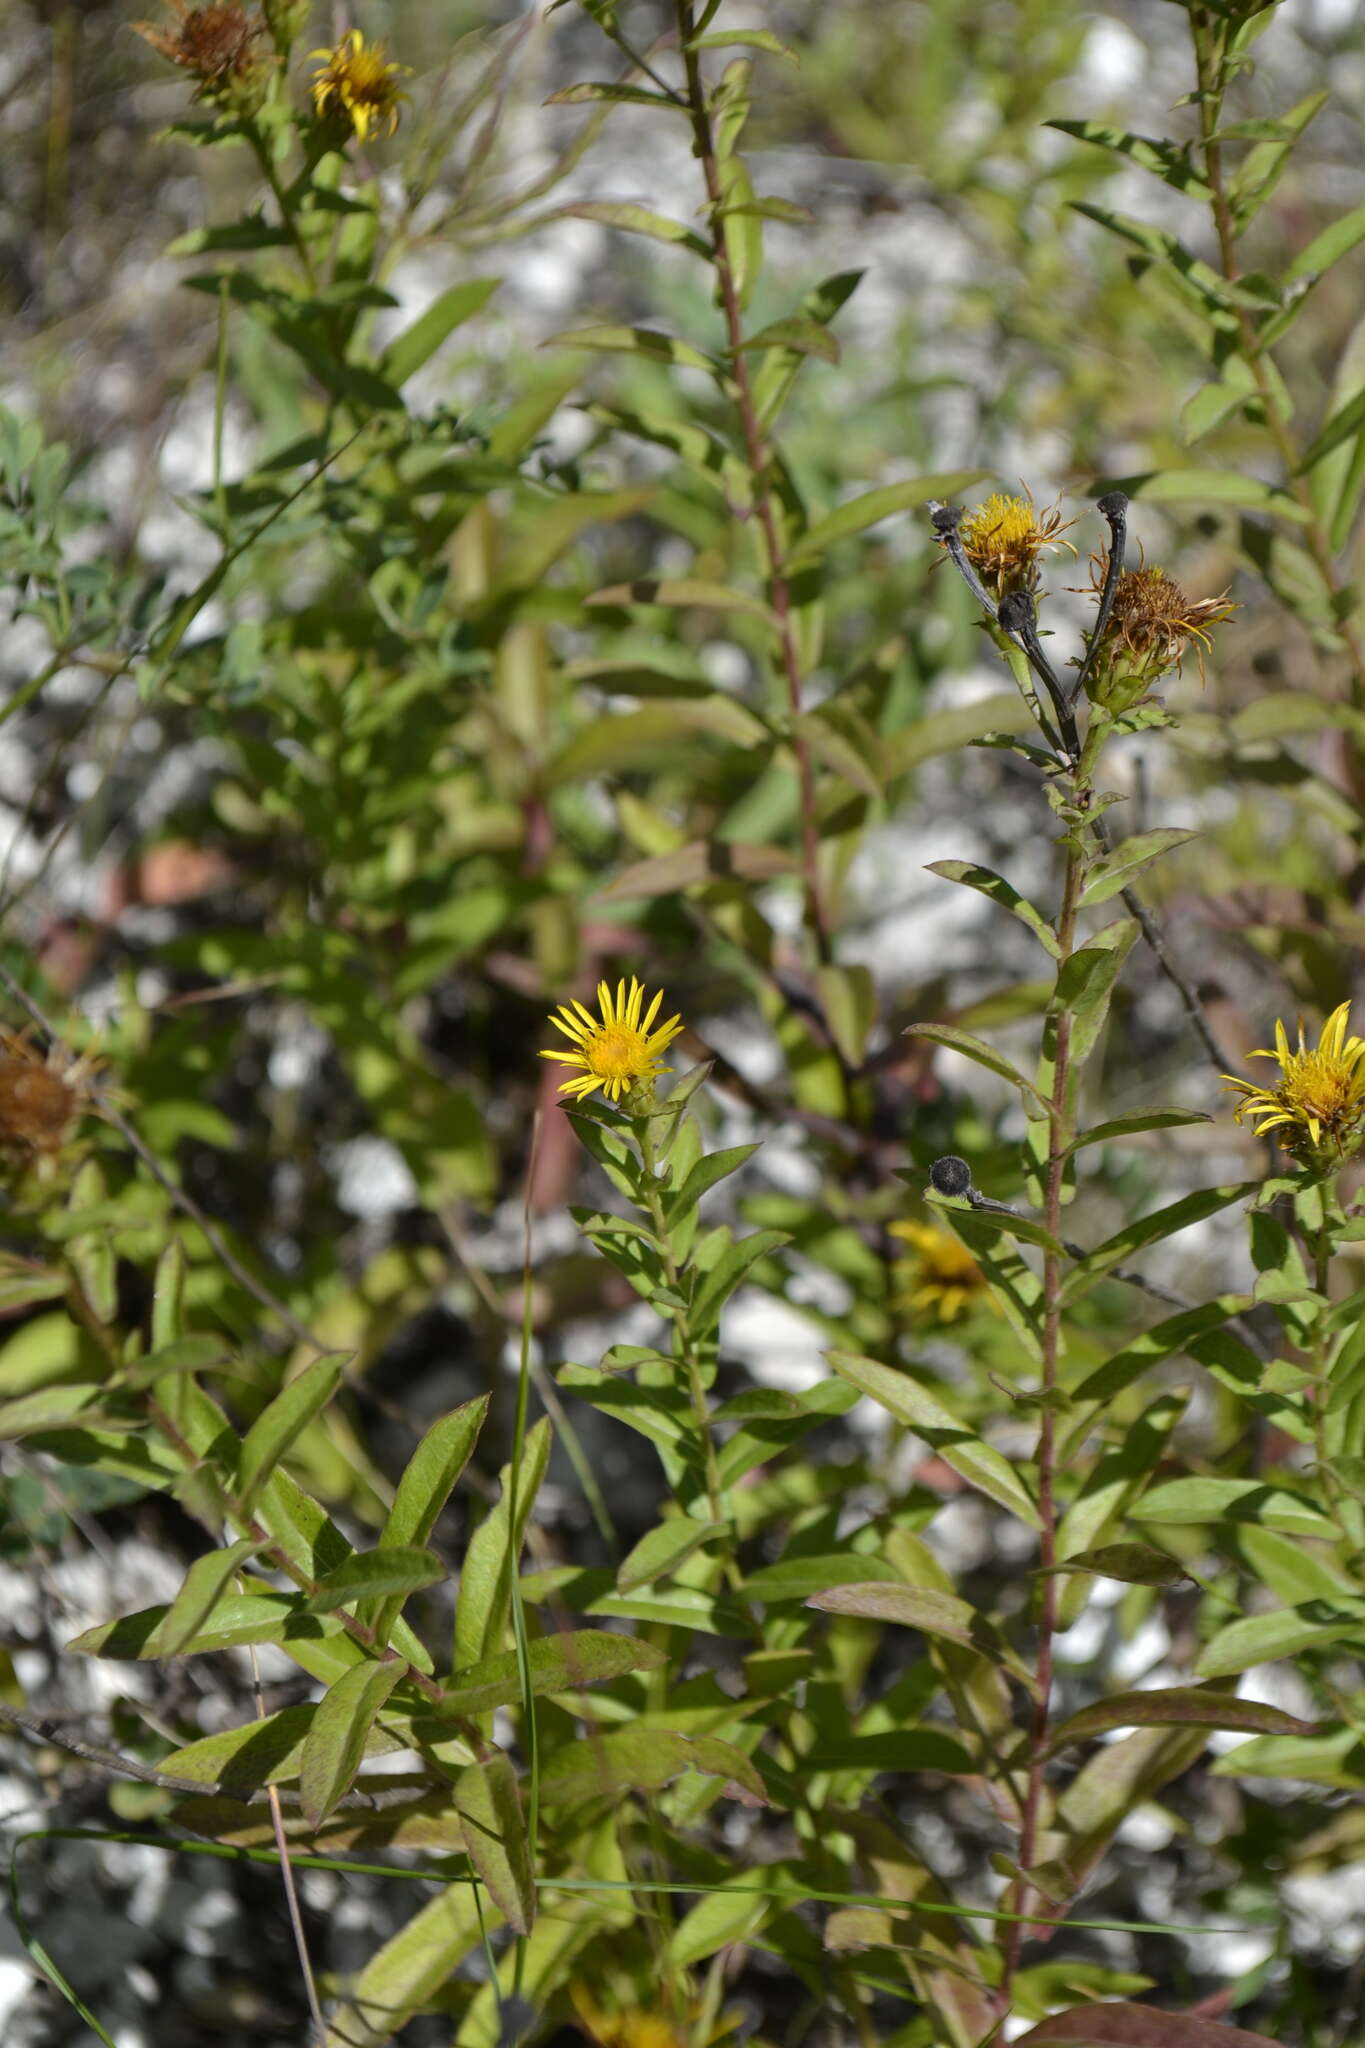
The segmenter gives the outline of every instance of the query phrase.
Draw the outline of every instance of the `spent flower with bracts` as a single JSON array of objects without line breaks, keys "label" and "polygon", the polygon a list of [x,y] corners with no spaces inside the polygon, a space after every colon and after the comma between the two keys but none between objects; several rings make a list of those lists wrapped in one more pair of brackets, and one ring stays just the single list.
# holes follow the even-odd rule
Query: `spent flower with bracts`
[{"label": "spent flower with bracts", "polygon": [[1316,1047],[1308,1047],[1300,1020],[1297,1049],[1290,1046],[1283,1022],[1276,1020],[1274,1049],[1257,1049],[1248,1056],[1273,1060],[1281,1070],[1277,1084],[1263,1086],[1230,1074],[1222,1077],[1242,1096],[1235,1113],[1238,1120],[1255,1119],[1255,1134],[1259,1137],[1273,1131],[1285,1150],[1310,1162],[1334,1156],[1339,1159],[1356,1150],[1365,1122],[1365,1040],[1348,1034],[1350,1002],[1340,1004],[1325,1022]]},{"label": "spent flower with bracts", "polygon": [[633,976],[629,985],[620,980],[614,993],[606,981],[597,985],[599,1014],[596,1018],[578,999],[561,1006],[549,1021],[569,1040],[569,1048],[542,1049],[540,1056],[580,1070],[561,1083],[559,1092],[583,1100],[599,1089],[615,1103],[624,1096],[648,1100],[657,1077],[669,1071],[660,1057],[684,1027],[678,1014],[655,1028],[655,1021],[664,999],[660,990],[644,1011],[644,986]]},{"label": "spent flower with bracts", "polygon": [[367,43],[360,29],[351,29],[333,48],[316,50],[310,54],[323,65],[310,86],[318,120],[345,120],[363,144],[372,130],[386,126],[390,136],[398,126],[401,105],[410,97],[399,88],[397,80],[410,68],[388,60],[383,42]]},{"label": "spent flower with bracts", "polygon": [[1039,512],[1030,493],[1026,498],[995,493],[961,519],[957,529],[963,552],[989,594],[997,600],[1017,590],[1035,591],[1039,580],[1038,558],[1045,549],[1064,547],[1074,554],[1071,544],[1060,537],[1076,522],[1063,519],[1057,504]]},{"label": "spent flower with bracts", "polygon": [[196,81],[195,98],[212,102],[246,116],[258,110],[263,101],[273,62],[258,46],[268,30],[261,15],[248,12],[234,0],[191,8],[182,0],[167,0],[179,26],[173,33],[146,22],[134,23],[135,30],[167,60],[188,73]]},{"label": "spent flower with bracts", "polygon": [[55,1041],[46,1054],[37,1049],[26,1032],[14,1032],[0,1025],[0,1157],[19,1169],[35,1165],[47,1176],[67,1144],[77,1120],[89,1109],[92,1099],[91,1081],[99,1066],[89,1055],[74,1055]]},{"label": "spent flower with bracts", "polygon": [[[1209,628],[1226,620],[1238,607],[1225,593],[1213,598],[1192,599],[1163,568],[1142,566],[1120,574],[1088,687],[1093,700],[1113,710],[1125,709],[1165,674],[1179,670],[1192,644],[1196,655],[1201,684],[1205,681],[1204,655],[1210,646]],[[1098,597],[1104,587],[1109,565],[1107,556],[1092,555],[1090,592]]]},{"label": "spent flower with bracts", "polygon": [[901,1221],[889,1224],[889,1234],[903,1241],[910,1249],[908,1256],[896,1262],[892,1273],[900,1285],[892,1299],[892,1307],[912,1320],[951,1323],[971,1307],[991,1300],[982,1270],[965,1246],[950,1232],[934,1224]]}]

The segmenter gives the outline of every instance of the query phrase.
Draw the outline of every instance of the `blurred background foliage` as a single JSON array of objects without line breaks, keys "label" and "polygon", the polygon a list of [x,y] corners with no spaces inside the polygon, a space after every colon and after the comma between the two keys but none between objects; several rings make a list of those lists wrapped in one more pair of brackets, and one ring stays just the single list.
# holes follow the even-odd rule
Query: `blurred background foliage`
[{"label": "blurred background foliage", "polygon": [[[1079,12],[1063,2],[729,6],[801,58],[758,52],[745,151],[756,188],[779,196],[744,315],[751,334],[815,301],[838,346],[792,356],[778,439],[784,504],[812,526],[861,491],[908,485],[896,514],[813,551],[792,583],[829,929],[823,960],[802,933],[800,796],[734,417],[684,351],[604,348],[601,330],[644,325],[707,351],[725,343],[712,270],[686,249],[614,231],[603,205],[653,206],[692,224],[703,193],[685,127],[652,109],[550,101],[575,79],[625,76],[625,61],[580,12],[375,4],[362,25],[413,71],[402,128],[316,178],[308,233],[330,280],[304,315],[251,153],[203,145],[185,85],[133,31],[136,7],[8,0],[0,73],[3,350],[0,553],[9,594],[0,754],[5,963],[79,1046],[92,1038],[161,1173],[217,1223],[241,1270],[187,1226],[192,1302],[243,1349],[234,1402],[247,1423],[279,1386],[294,1340],[241,1273],[356,1360],[344,1399],[297,1449],[303,1477],[350,1529],[374,1529],[423,1420],[479,1392],[495,1398],[476,1464],[485,1495],[508,1449],[527,1206],[539,1383],[560,1413],[549,1370],[645,1334],[627,1287],[580,1243],[566,1205],[600,1191],[535,1056],[549,1005],[635,971],[688,1021],[680,1052],[717,1061],[706,1115],[714,1143],[765,1139],[727,1213],[792,1239],[755,1268],[726,1328],[718,1390],[809,1388],[829,1340],[945,1374],[967,1418],[1000,1417],[1011,1340],[960,1272],[887,1226],[925,1213],[892,1172],[958,1150],[993,1195],[1018,1197],[1017,1128],[1006,1090],[902,1032],[917,1017],[1032,1038],[1046,993],[1027,934],[923,871],[929,858],[977,859],[1046,890],[1052,822],[1027,764],[965,743],[1020,716],[907,482],[1063,495],[1080,556],[1051,577],[1050,625],[1074,636],[1098,481],[1200,469],[1244,485],[1136,495],[1134,531],[1189,591],[1238,597],[1204,689],[1186,672],[1178,728],[1146,734],[1129,757],[1125,826],[1194,826],[1203,836],[1156,872],[1153,900],[1231,1058],[1266,1042],[1271,1019],[1348,997],[1361,935],[1358,740],[1359,666],[1290,524],[1265,515],[1282,463],[1256,404],[1189,410],[1219,371],[1216,334],[1158,260],[1077,208],[1121,210],[1219,260],[1204,204],[1050,121],[1188,137],[1194,76],[1185,12],[1163,0]],[[1256,1922],[1266,1939],[1221,1956],[1097,1942],[1097,1962],[1316,2045],[1352,2039],[1365,1905],[1305,1935],[1313,1894],[1277,1882],[1324,1813],[1206,1777],[1152,1820],[1150,1871],[1116,1867],[1102,1895],[1107,1914]],[[26,1463],[6,1463],[3,1556],[18,1588],[7,1650],[23,1696],[52,1695],[59,1643],[129,1601],[119,1580],[195,1549],[180,1512],[127,1479]],[[1236,89],[1242,120],[1328,94],[1247,232],[1242,269],[1276,278],[1365,198],[1360,142],[1365,26],[1355,6],[1283,0]],[[153,1974],[181,1987],[157,2042],[208,2040],[214,1970],[228,2039],[298,2039],[278,1897],[251,1874],[236,1896],[280,1944],[267,2007],[251,2006],[244,1918],[190,1971],[163,1911],[136,1938]],[[1171,989],[1141,954],[1115,1007],[1095,1094],[1106,1115],[1158,1098],[1218,1113],[1223,1099]],[[833,1418],[803,1443],[822,1480],[774,1526],[820,1554],[869,1513],[931,1511],[945,1472]],[[606,1557],[582,1474],[596,1472],[625,1548],[654,1523],[658,1491],[616,1424],[578,1406],[578,1471],[559,1444],[540,1508],[540,1568]],[[1327,269],[1277,349],[1300,450],[1365,381],[1359,250]],[[1094,1157],[1085,1236],[1202,1182],[1256,1172],[1258,1149],[1220,1120]],[[120,1199],[121,1309],[137,1318],[173,1197],[115,1128],[96,1127],[93,1168]],[[1093,1627],[1077,1669],[1155,1668],[1193,1626],[1179,1599],[1137,1586]],[[1171,1249],[1165,1281],[1206,1293],[1247,1278],[1235,1225],[1218,1219]],[[195,1724],[190,1684],[163,1665],[137,1708],[112,1702],[125,1745]],[[1012,1570],[997,1525],[961,1504],[951,1569],[969,1589]],[[759,1956],[737,1987],[766,2034],[795,2039],[810,2013]],[[987,1849],[955,1790],[936,1790],[922,1827],[978,1879]],[[1190,1442],[1211,1461],[1238,1451],[1246,1410],[1211,1382]],[[1072,1342],[1081,1364],[1110,1352],[1141,1307],[1114,1285]],[[73,1326],[14,1294],[9,1310],[33,1358],[66,1359]],[[15,2043],[67,2039],[67,2017],[25,1989],[11,2003]],[[627,9],[636,50],[667,34],[671,9]],[[144,1991],[107,1970],[107,1994],[137,2028]],[[74,1571],[93,1525],[108,1584]],[[318,8],[300,52],[349,25]],[[378,1886],[366,1909],[390,1926],[404,1911]],[[1333,487],[1345,494],[1360,458],[1346,441]],[[1137,1387],[1115,1409],[1121,1430],[1148,1404]]]}]

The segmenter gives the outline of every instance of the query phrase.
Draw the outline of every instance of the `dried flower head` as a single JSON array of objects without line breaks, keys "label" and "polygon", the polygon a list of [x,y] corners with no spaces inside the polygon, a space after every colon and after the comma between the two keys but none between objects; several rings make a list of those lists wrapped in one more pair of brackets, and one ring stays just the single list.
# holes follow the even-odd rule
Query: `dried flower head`
[{"label": "dried flower head", "polygon": [[84,1113],[90,1102],[89,1080],[96,1066],[88,1055],[76,1057],[55,1041],[45,1055],[34,1046],[27,1033],[17,1033],[0,1026],[0,1151],[23,1164],[54,1158],[64,1146],[78,1117]]},{"label": "dried flower head", "polygon": [[900,1285],[891,1305],[913,1319],[930,1319],[947,1325],[980,1300],[990,1301],[985,1279],[973,1256],[952,1233],[936,1225],[904,1221],[890,1224],[888,1232],[910,1246],[909,1256],[897,1261],[894,1271]]},{"label": "dried flower head", "polygon": [[1281,1069],[1278,1084],[1264,1087],[1232,1075],[1222,1077],[1243,1098],[1235,1111],[1237,1119],[1256,1118],[1255,1133],[1258,1137],[1273,1129],[1286,1150],[1296,1155],[1330,1152],[1339,1157],[1355,1148],[1365,1116],[1365,1040],[1348,1035],[1350,1002],[1339,1005],[1325,1022],[1316,1047],[1308,1048],[1300,1020],[1297,1049],[1291,1049],[1283,1023],[1276,1020],[1274,1050],[1258,1049],[1248,1056],[1273,1059]]},{"label": "dried flower head", "polygon": [[652,1028],[664,997],[658,992],[642,1017],[643,985],[633,977],[628,990],[625,981],[618,982],[615,995],[605,981],[597,985],[598,1019],[578,1000],[560,1007],[550,1020],[571,1043],[572,1050],[557,1048],[541,1051],[540,1056],[583,1070],[561,1083],[560,1093],[585,1099],[599,1088],[614,1102],[625,1096],[649,1097],[656,1077],[668,1071],[659,1058],[684,1027],[678,1014],[656,1029]]},{"label": "dried flower head", "polygon": [[1075,521],[1063,520],[1058,503],[1039,513],[1031,494],[1021,497],[995,493],[959,521],[958,532],[964,554],[978,574],[984,587],[997,601],[1015,590],[1035,591],[1039,582],[1038,557],[1045,548],[1064,547],[1074,554],[1071,544],[1060,537]]},{"label": "dried flower head", "polygon": [[229,106],[239,112],[251,112],[261,106],[271,62],[256,48],[267,27],[260,15],[248,12],[235,0],[210,0],[210,4],[192,8],[182,0],[166,0],[180,25],[174,34],[145,22],[134,23],[135,30],[169,61],[192,75],[196,82],[195,97]]},{"label": "dried flower head", "polygon": [[[1163,568],[1142,566],[1120,574],[1094,669],[1095,685],[1091,694],[1111,708],[1123,708],[1166,673],[1180,668],[1190,643],[1194,643],[1201,683],[1205,680],[1204,655],[1210,644],[1208,628],[1227,619],[1239,607],[1224,593],[1215,598],[1191,599]],[[1108,568],[1107,555],[1092,555],[1090,591],[1097,596],[1102,591]]]},{"label": "dried flower head", "polygon": [[392,134],[398,125],[400,105],[410,97],[400,90],[396,80],[409,68],[387,60],[383,42],[367,43],[361,31],[353,28],[331,49],[318,49],[310,54],[323,63],[311,86],[315,112],[319,120],[345,119],[363,144],[372,129],[387,123],[387,133]]}]

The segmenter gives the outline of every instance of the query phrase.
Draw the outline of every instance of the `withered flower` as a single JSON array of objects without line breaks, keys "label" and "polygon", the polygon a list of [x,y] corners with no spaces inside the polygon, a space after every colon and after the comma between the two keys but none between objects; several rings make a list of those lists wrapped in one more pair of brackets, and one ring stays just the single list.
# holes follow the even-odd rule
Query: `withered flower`
[{"label": "withered flower", "polygon": [[44,1056],[34,1045],[26,1032],[14,1032],[0,1025],[0,1153],[22,1165],[53,1160],[62,1151],[78,1118],[87,1110],[92,1095],[88,1084],[96,1064],[87,1056],[74,1056],[55,1042]]},{"label": "withered flower", "polygon": [[[1205,682],[1204,655],[1210,645],[1209,628],[1227,619],[1238,608],[1225,592],[1214,598],[1196,599],[1188,596],[1163,568],[1141,566],[1120,575],[1089,687],[1091,696],[1111,709],[1124,709],[1162,676],[1180,668],[1191,643],[1195,649],[1201,683]],[[1097,596],[1102,592],[1109,564],[1106,555],[1092,555],[1090,591]]]},{"label": "withered flower", "polygon": [[222,105],[242,115],[257,111],[262,103],[272,63],[256,46],[267,30],[261,15],[248,12],[235,0],[209,0],[209,4],[191,8],[184,0],[166,0],[179,25],[174,34],[145,21],[133,24],[137,32],[170,62],[189,73],[196,80],[195,98]]}]

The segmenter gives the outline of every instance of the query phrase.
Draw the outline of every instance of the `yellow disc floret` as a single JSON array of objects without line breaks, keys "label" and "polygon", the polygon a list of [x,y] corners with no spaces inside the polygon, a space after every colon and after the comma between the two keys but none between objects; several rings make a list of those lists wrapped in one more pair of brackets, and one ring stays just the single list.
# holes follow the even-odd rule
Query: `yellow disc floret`
[{"label": "yellow disc floret", "polygon": [[396,82],[409,68],[387,60],[383,42],[368,44],[360,30],[352,29],[331,49],[319,49],[310,54],[323,63],[311,86],[316,115],[321,120],[339,116],[348,121],[361,143],[367,140],[370,130],[387,124],[387,133],[392,134],[398,125],[400,104],[409,99]]},{"label": "yellow disc floret", "polygon": [[560,1092],[583,1100],[600,1088],[614,1102],[635,1091],[648,1092],[657,1076],[668,1071],[659,1058],[684,1027],[678,1014],[654,1030],[654,1021],[664,999],[660,990],[642,1015],[644,988],[633,976],[629,986],[621,980],[614,993],[606,982],[598,983],[598,1018],[579,1001],[561,1006],[550,1020],[570,1042],[573,1050],[557,1048],[540,1051],[540,1056],[582,1070],[561,1083]]},{"label": "yellow disc floret", "polygon": [[1019,497],[995,493],[961,519],[958,529],[963,551],[987,590],[997,600],[1016,590],[1032,591],[1038,583],[1038,558],[1043,549],[1054,546],[1071,547],[1059,537],[1074,522],[1063,520],[1057,504],[1040,513],[1031,496]]},{"label": "yellow disc floret", "polygon": [[1331,1151],[1341,1156],[1358,1139],[1365,1116],[1365,1040],[1348,1035],[1350,1002],[1339,1005],[1325,1022],[1316,1048],[1307,1046],[1300,1021],[1297,1048],[1291,1048],[1283,1023],[1277,1020],[1275,1049],[1258,1049],[1248,1056],[1273,1059],[1281,1069],[1278,1085],[1264,1087],[1232,1075],[1222,1077],[1243,1097],[1235,1112],[1237,1119],[1254,1118],[1257,1137],[1274,1130],[1280,1143],[1291,1153]]}]

